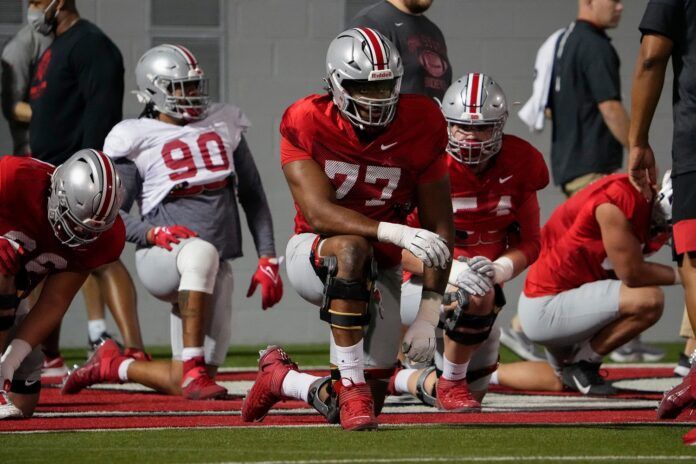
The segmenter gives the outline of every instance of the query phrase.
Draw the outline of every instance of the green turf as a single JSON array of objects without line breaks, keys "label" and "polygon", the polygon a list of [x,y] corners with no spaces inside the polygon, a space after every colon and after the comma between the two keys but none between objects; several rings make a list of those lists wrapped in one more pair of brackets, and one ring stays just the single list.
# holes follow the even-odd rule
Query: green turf
[{"label": "green turf", "polygon": [[[307,366],[322,366],[328,364],[328,345],[322,344],[314,344],[296,345],[284,345],[285,350],[289,353],[294,361],[298,363],[300,367]],[[253,367],[257,365],[258,355],[259,350],[265,348],[265,344],[255,346],[233,346],[230,350],[224,366],[237,367]],[[683,348],[683,343],[657,343],[654,345],[666,350],[666,355],[662,362],[669,363],[676,363],[679,355]],[[86,358],[86,349],[77,348],[63,349],[63,355],[68,365],[81,364]],[[167,360],[170,356],[170,351],[168,347],[148,347],[149,352],[156,358]],[[501,347],[500,354],[501,362],[506,363],[521,360],[505,347]],[[606,362],[611,362],[607,356]]]},{"label": "green turf", "polygon": [[280,428],[179,430],[113,432],[63,433],[0,436],[0,463],[49,462],[53,464],[83,462],[114,463],[160,463],[254,461],[296,461],[323,462],[358,459],[362,462],[398,462],[402,459],[412,462],[474,462],[466,457],[479,458],[475,462],[496,462],[494,458],[516,456],[509,462],[524,461],[522,457],[547,456],[546,460],[535,462],[553,462],[550,456],[564,456],[564,462],[590,462],[586,459],[572,459],[573,456],[611,456],[605,460],[595,460],[591,462],[616,462],[623,457],[623,462],[635,462],[635,456],[651,457],[640,462],[673,462],[674,458],[658,460],[654,456],[692,456],[696,461],[696,450],[681,445],[681,436],[689,427],[524,427],[498,427],[438,426],[387,428],[369,433],[354,433],[344,432],[335,427],[306,428],[302,429]]}]

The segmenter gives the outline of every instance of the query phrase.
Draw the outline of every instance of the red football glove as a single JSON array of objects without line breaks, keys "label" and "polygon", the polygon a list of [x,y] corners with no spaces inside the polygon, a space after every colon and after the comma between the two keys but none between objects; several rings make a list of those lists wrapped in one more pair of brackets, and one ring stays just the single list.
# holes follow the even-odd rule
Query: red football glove
[{"label": "red football glove", "polygon": [[253,295],[259,283],[262,287],[262,305],[263,311],[271,307],[281,300],[283,292],[283,286],[281,278],[279,274],[279,267],[280,261],[276,258],[260,258],[258,264],[258,268],[252,277],[250,286],[247,293],[247,298]]},{"label": "red football glove", "polygon": [[23,248],[16,242],[5,237],[0,237],[0,274],[10,276],[14,276],[19,272],[20,266],[20,261],[19,256],[25,253]]},{"label": "red football glove", "polygon": [[171,244],[177,244],[180,242],[179,238],[188,238],[197,236],[197,234],[184,226],[178,225],[171,225],[173,226],[155,227],[151,230],[151,237],[148,239],[155,245],[164,248],[170,251],[172,250]]}]

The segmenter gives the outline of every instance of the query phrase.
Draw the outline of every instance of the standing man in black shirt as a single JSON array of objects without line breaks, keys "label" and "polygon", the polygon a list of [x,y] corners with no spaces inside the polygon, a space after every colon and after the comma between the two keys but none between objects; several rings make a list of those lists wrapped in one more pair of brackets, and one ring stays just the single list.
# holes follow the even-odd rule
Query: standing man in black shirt
[{"label": "standing man in black shirt", "polygon": [[627,146],[629,118],[622,105],[619,72],[620,63],[619,58],[605,31],[618,25],[623,8],[621,0],[579,0],[579,10],[577,20],[571,24],[559,44],[554,65],[554,79],[550,105],[552,111],[553,127],[551,159],[552,171],[555,183],[560,186],[565,194],[569,197],[594,180],[621,168],[623,155],[622,146]]},{"label": "standing man in black shirt", "polygon": [[447,55],[447,49],[443,34],[437,26],[424,15],[434,0],[383,0],[360,11],[347,27],[367,26],[378,30],[395,45],[401,56],[404,68],[404,72],[401,88],[401,93],[410,93],[421,94],[442,99],[445,92],[452,82],[452,70]]},{"label": "standing man in black shirt", "polygon": [[[689,0],[650,0],[640,24],[642,40],[634,78],[632,94],[632,120],[629,137],[630,147],[628,168],[631,181],[649,198],[656,182],[656,168],[654,154],[649,142],[649,129],[662,89],[667,65],[671,57],[674,75],[673,88],[673,118],[674,124],[672,154],[673,209],[672,215],[674,250],[685,292],[686,306],[692,329],[696,326],[696,82],[696,3]],[[693,363],[690,371],[681,384],[665,394],[658,409],[658,418],[674,418],[685,408],[692,407],[696,401],[696,368]],[[685,445],[696,445],[696,428],[683,436]]]},{"label": "standing man in black shirt", "polygon": [[[54,34],[55,38],[50,47],[44,52],[36,66],[29,93],[32,116],[30,124],[30,147],[34,158],[56,165],[61,164],[72,154],[84,148],[102,149],[107,133],[122,119],[122,103],[124,88],[124,68],[122,56],[115,44],[95,25],[81,18],[75,6],[75,0],[37,0],[31,2],[44,13],[36,22],[36,30],[45,35]],[[137,318],[135,288],[128,272],[120,260],[99,268],[90,274],[96,282],[92,281],[91,291],[84,291],[88,302],[102,299],[107,302],[123,336],[126,347],[141,353],[143,346]],[[55,374],[67,373],[58,348],[59,329],[43,344],[46,356],[45,371],[52,369]],[[88,305],[89,318],[93,320],[93,313]],[[90,339],[90,344],[98,345],[98,340]],[[94,309],[102,311],[101,305]]]}]

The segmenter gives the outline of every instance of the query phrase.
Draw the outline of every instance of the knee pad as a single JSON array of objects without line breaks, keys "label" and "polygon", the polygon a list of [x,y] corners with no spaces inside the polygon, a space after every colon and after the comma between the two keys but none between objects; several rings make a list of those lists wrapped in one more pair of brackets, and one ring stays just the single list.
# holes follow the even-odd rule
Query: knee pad
[{"label": "knee pad", "polygon": [[10,329],[14,324],[20,300],[16,294],[5,294],[0,296],[0,331],[4,331]]},{"label": "knee pad", "polygon": [[[320,318],[334,327],[342,329],[355,330],[363,330],[363,327],[370,324],[370,317],[368,310],[372,295],[373,285],[377,275],[377,264],[374,258],[370,258],[365,265],[364,275],[367,279],[351,280],[336,277],[338,269],[338,261],[335,256],[317,257],[316,249],[320,240],[318,236],[310,254],[310,260],[318,277],[324,282],[324,292],[320,312]],[[330,308],[332,299],[365,301],[365,312],[361,314],[348,313],[336,311]]]},{"label": "knee pad", "polygon": [[177,268],[181,277],[179,287],[179,291],[197,291],[209,294],[213,293],[216,278],[219,266],[219,254],[216,248],[210,243],[198,238],[191,239],[182,247],[177,256]]},{"label": "knee pad", "polygon": [[[447,304],[456,301],[455,309],[445,314],[445,322],[440,324],[448,337],[457,343],[464,345],[476,345],[486,340],[491,332],[496,319],[505,304],[505,298],[502,289],[499,285],[495,285],[494,289],[495,293],[493,309],[489,314],[481,316],[477,315],[471,315],[466,313],[469,303],[468,295],[460,289],[453,297],[450,293],[443,303]],[[477,330],[474,332],[461,332],[456,329],[463,328]]]},{"label": "knee pad", "polygon": [[[332,376],[325,376],[314,381],[310,386],[308,396],[308,403],[318,411],[321,415],[325,417],[328,423],[333,424],[338,424],[340,421],[340,417],[337,396],[332,386]],[[319,393],[324,385],[326,385],[328,396],[323,402],[320,398]]]}]

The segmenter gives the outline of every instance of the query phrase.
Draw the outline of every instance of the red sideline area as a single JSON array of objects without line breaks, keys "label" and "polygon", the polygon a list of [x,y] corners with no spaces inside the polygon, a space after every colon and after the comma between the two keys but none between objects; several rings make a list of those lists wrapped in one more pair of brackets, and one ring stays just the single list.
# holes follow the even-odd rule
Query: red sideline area
[{"label": "red sideline area", "polygon": [[[222,427],[274,425],[281,426],[323,424],[323,419],[318,414],[282,414],[283,409],[306,409],[306,404],[296,401],[288,401],[278,404],[276,410],[260,424],[243,423],[240,416],[241,398],[237,396],[223,401],[193,401],[152,393],[135,393],[112,390],[86,390],[78,395],[66,396],[61,395],[59,389],[49,387],[42,390],[40,404],[36,411],[41,416],[28,420],[16,420],[0,421],[0,432],[114,429],[188,427]],[[486,412],[469,414],[446,414],[434,412],[415,413],[411,412],[382,414],[379,421],[384,424],[575,424],[637,424],[657,421],[655,409],[610,409],[605,404],[601,409],[593,410],[553,411]],[[668,377],[672,375],[671,368],[653,368],[608,369],[607,377],[612,380],[631,378]],[[256,374],[252,372],[220,374],[220,380],[225,381],[253,380]],[[615,398],[659,400],[660,395],[652,393],[623,392]],[[552,394],[537,392],[515,392],[516,395],[526,395],[581,396],[570,392]],[[688,422],[694,419],[685,413],[677,422]],[[509,389],[493,388],[495,392],[513,394]]]}]

